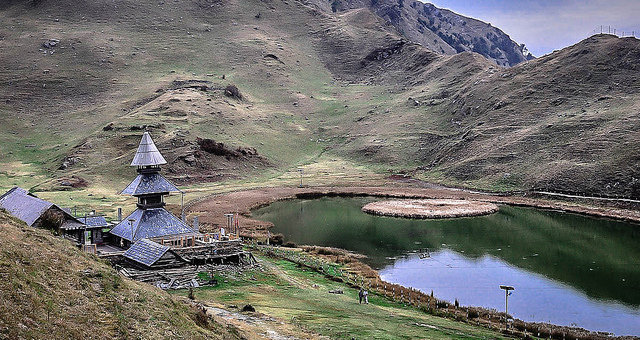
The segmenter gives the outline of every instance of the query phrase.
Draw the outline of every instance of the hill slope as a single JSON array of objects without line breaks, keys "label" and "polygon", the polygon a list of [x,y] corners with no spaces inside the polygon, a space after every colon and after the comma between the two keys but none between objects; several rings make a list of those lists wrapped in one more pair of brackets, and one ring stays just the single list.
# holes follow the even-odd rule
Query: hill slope
[{"label": "hill slope", "polygon": [[[490,67],[434,91],[434,82],[419,86],[408,94],[412,108],[399,117],[398,128],[392,134],[395,138],[416,136],[385,153],[377,150],[377,155],[402,155],[397,157],[416,157],[418,169],[433,174],[440,174],[480,186],[492,182],[495,188],[530,188],[601,195],[621,195],[635,197],[640,195],[639,170],[635,165],[640,159],[640,137],[636,132],[640,123],[640,78],[637,71],[640,67],[640,40],[599,35],[555,53],[508,70],[501,70]],[[379,146],[378,142],[359,139],[353,142],[361,152]],[[407,119],[408,112],[415,112],[415,116]]]},{"label": "hill slope", "polygon": [[[334,12],[309,1],[205,0],[162,2],[123,0],[114,3],[86,0],[81,8],[72,0],[15,1],[2,6],[0,18],[8,24],[0,27],[0,123],[0,188],[20,185],[38,190],[61,190],[73,175],[86,181],[89,192],[111,196],[133,176],[128,166],[142,130],[149,130],[169,162],[167,172],[172,179],[186,183],[272,176],[324,159],[360,166],[379,173],[406,171],[428,180],[494,190],[539,188],[594,194],[637,196],[638,124],[638,39],[600,35],[544,57],[505,70],[475,52],[441,55],[406,39],[367,7]],[[225,144],[221,152],[205,147],[200,141],[208,138]],[[225,95],[228,84],[236,84],[242,97]]]},{"label": "hill slope", "polygon": [[120,277],[113,268],[81,253],[67,241],[55,237],[48,231],[31,228],[0,211],[0,227],[2,231],[2,241],[0,245],[0,338],[16,339],[21,338],[39,339],[102,338],[205,338],[209,339],[234,338],[224,327],[197,316],[196,310],[159,289]]},{"label": "hill slope", "polygon": [[350,128],[353,138],[339,147],[356,157],[364,155],[383,163],[392,164],[413,162],[415,168],[427,178],[457,179],[472,186],[499,189],[531,188],[602,195],[619,195],[639,197],[638,170],[635,166],[640,158],[638,151],[640,141],[636,132],[639,122],[640,79],[636,71],[639,67],[640,43],[637,39],[621,39],[607,35],[599,35],[552,54],[507,70],[502,70],[486,64],[470,55],[461,54],[435,62],[421,74],[423,80],[404,93],[405,99],[392,103],[395,114],[365,116]]}]

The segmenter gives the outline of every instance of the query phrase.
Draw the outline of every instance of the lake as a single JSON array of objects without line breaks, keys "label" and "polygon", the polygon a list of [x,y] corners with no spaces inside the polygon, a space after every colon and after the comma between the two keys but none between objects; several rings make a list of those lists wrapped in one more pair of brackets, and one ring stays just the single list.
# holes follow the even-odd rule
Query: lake
[{"label": "lake", "polygon": [[[367,255],[366,263],[378,270],[383,280],[415,288],[452,302],[457,298],[461,305],[486,307],[504,311],[504,292],[498,286],[502,284],[514,286],[515,290],[509,298],[509,314],[523,320],[582,327],[591,330],[612,332],[618,335],[640,335],[640,225],[561,212],[501,205],[499,212],[488,216],[439,220],[416,220],[368,215],[360,210],[363,205],[379,199],[371,198],[334,198],[280,201],[254,211],[252,217],[274,223],[273,233],[283,233],[286,240],[300,244],[339,247]],[[427,252],[431,255],[421,260],[418,254]]]}]

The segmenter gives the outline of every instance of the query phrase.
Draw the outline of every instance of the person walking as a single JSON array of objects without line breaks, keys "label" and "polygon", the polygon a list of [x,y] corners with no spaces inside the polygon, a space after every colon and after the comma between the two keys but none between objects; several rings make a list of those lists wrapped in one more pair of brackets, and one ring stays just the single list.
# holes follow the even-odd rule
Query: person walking
[{"label": "person walking", "polygon": [[364,289],[363,294],[365,304],[366,304],[370,303],[368,301],[368,292],[369,291],[365,290]]},{"label": "person walking", "polygon": [[365,294],[364,296],[364,292],[363,288],[360,288],[358,295],[359,297],[359,302],[361,305],[363,301]]}]

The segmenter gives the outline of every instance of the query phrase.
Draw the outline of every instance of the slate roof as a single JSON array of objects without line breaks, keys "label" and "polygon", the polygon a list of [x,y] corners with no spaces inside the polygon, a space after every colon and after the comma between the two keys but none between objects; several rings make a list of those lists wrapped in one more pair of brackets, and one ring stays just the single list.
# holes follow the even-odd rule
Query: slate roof
[{"label": "slate roof", "polygon": [[[136,242],[142,239],[187,234],[193,234],[194,232],[192,228],[163,208],[152,208],[150,209],[137,209],[131,214],[112,229],[110,233],[132,242]],[[133,227],[129,224],[131,219],[133,219]]]},{"label": "slate roof", "polygon": [[61,227],[61,229],[68,230],[72,230],[85,229],[85,225],[74,218],[71,219],[67,217],[63,223]]},{"label": "slate roof", "polygon": [[135,196],[140,195],[161,193],[174,192],[180,192],[180,190],[170,182],[158,173],[152,173],[144,174],[139,174],[121,193]]},{"label": "slate roof", "polygon": [[14,187],[6,193],[0,196],[0,207],[6,210],[15,217],[23,221],[29,226],[33,226],[38,219],[48,210],[53,207],[57,208],[64,213],[65,217],[61,228],[66,230],[83,229],[85,226],[84,222],[79,220],[71,215],[67,209],[63,209],[52,203],[38,198],[24,189],[19,187]]},{"label": "slate roof", "polygon": [[46,211],[51,208],[54,204],[38,198],[30,194],[26,190],[19,187],[15,187],[0,197],[0,207],[6,210],[15,217],[25,222],[27,225],[32,226],[42,215]]},{"label": "slate roof", "polygon": [[157,243],[147,239],[142,239],[132,245],[123,255],[125,257],[139,263],[143,264],[147,266],[151,266],[163,256],[170,248]]},{"label": "slate roof", "polygon": [[147,166],[167,164],[166,160],[163,157],[158,150],[155,144],[151,138],[149,132],[144,132],[136,154],[130,166]]},{"label": "slate roof", "polygon": [[88,216],[84,217],[81,217],[77,218],[79,221],[85,225],[90,228],[93,227],[107,227],[108,225],[107,221],[106,220],[103,216]]}]

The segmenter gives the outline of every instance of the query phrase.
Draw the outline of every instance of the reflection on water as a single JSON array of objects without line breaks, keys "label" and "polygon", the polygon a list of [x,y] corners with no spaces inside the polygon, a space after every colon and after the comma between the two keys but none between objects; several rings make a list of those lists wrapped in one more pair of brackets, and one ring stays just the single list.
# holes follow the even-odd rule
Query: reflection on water
[{"label": "reflection on water", "polygon": [[[311,244],[340,247],[368,255],[367,263],[380,271],[388,280],[427,291],[434,290],[436,297],[451,300],[457,297],[462,304],[483,306],[503,310],[503,291],[498,289],[497,284],[508,284],[516,287],[513,297],[514,304],[510,314],[527,321],[547,321],[567,325],[573,323],[589,329],[613,331],[619,334],[640,335],[640,321],[634,322],[640,314],[640,226],[619,222],[557,212],[502,206],[499,213],[488,216],[442,220],[412,220],[368,215],[361,212],[361,206],[375,199],[367,198],[323,198],[311,200],[297,200],[277,202],[254,212],[256,218],[273,222],[276,226],[274,231],[283,233],[286,239],[301,244]],[[418,260],[415,253],[430,249],[432,259]]]},{"label": "reflection on water", "polygon": [[437,297],[449,301],[457,299],[461,305],[482,306],[503,311],[505,307],[504,291],[498,289],[499,285],[507,283],[517,288],[509,298],[509,313],[523,320],[568,325],[574,324],[587,325],[589,329],[613,332],[617,334],[640,334],[640,309],[623,305],[614,301],[601,301],[589,298],[583,293],[570,286],[513,266],[491,255],[487,255],[473,260],[449,249],[443,249],[434,253],[428,258],[420,259],[416,253],[400,259],[380,270],[380,275],[384,280],[415,288],[427,293],[437,292]]}]

